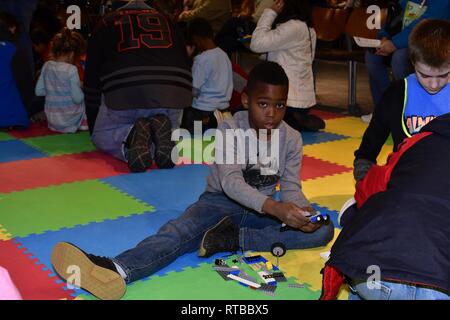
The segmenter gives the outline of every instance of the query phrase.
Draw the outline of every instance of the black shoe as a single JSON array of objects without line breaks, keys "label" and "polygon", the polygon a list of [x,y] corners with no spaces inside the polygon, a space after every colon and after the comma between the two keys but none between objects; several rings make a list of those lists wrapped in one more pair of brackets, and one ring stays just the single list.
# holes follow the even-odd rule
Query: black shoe
[{"label": "black shoe", "polygon": [[311,114],[307,114],[300,117],[298,121],[298,127],[299,125],[301,131],[309,131],[314,132],[325,129],[325,121],[320,118],[316,116]]},{"label": "black shoe", "polygon": [[136,173],[144,172],[151,166],[152,160],[152,156],[150,150],[151,135],[150,120],[146,118],[140,118],[136,120],[136,121],[132,130],[129,135],[127,140],[128,152],[128,166],[131,172]]},{"label": "black shoe", "polygon": [[175,146],[175,142],[171,141],[172,129],[170,119],[166,116],[161,114],[153,117],[149,118],[151,126],[152,140],[155,146],[155,156],[154,154],[156,165],[161,169],[169,169],[174,167],[175,163],[171,159],[172,150]]},{"label": "black shoe", "polygon": [[[111,259],[88,254],[72,244],[64,242],[59,242],[53,249],[51,259],[52,265],[59,276],[65,280],[79,286],[100,299],[105,300],[118,300],[125,294],[126,286],[124,279],[120,275]],[[79,275],[78,279],[75,277]],[[76,280],[79,280],[78,284]]]},{"label": "black shoe", "polygon": [[235,252],[239,250],[239,229],[237,225],[232,222],[231,218],[227,217],[220,221],[217,225],[210,229],[204,234],[200,247],[199,251],[198,256],[207,258],[219,252]]}]

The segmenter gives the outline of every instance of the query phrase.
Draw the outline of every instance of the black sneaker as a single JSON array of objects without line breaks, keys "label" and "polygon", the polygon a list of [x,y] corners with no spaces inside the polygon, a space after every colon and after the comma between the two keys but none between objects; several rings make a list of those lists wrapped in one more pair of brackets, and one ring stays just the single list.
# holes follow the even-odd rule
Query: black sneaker
[{"label": "black sneaker", "polygon": [[79,283],[74,283],[100,299],[105,300],[118,300],[125,294],[126,286],[124,279],[120,275],[111,259],[88,254],[72,244],[64,242],[59,242],[53,249],[51,259],[52,264],[55,270],[60,277],[67,281],[74,281],[79,269]]},{"label": "black sneaker", "polygon": [[171,159],[171,155],[172,151],[175,146],[175,142],[171,140],[172,130],[170,119],[164,115],[160,114],[153,117],[149,118],[151,126],[152,140],[155,146],[155,154],[154,154],[156,165],[161,169],[169,169],[174,167],[175,163]]},{"label": "black sneaker", "polygon": [[198,256],[207,258],[219,252],[235,252],[239,250],[239,229],[237,225],[233,222],[231,218],[227,217],[223,219],[215,226],[207,231],[204,235],[201,243],[199,251]]},{"label": "black sneaker", "polygon": [[136,120],[136,121],[132,130],[129,135],[127,140],[128,152],[128,166],[131,172],[135,173],[139,173],[144,172],[151,166],[152,160],[152,156],[150,150],[151,135],[150,120],[146,118],[140,118]]}]

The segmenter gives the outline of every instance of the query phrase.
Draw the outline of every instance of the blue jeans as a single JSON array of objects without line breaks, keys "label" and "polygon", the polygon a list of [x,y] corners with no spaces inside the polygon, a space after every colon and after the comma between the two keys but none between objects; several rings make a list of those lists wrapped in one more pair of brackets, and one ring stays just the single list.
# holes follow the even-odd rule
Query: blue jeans
[{"label": "blue jeans", "polygon": [[[376,55],[367,51],[365,58],[366,65],[369,76],[370,87],[373,100],[376,107],[379,104],[384,93],[390,85],[390,81],[388,69],[388,66],[385,62],[387,57]],[[407,48],[405,49],[399,49],[394,52],[391,57],[391,63],[390,63],[395,80],[400,80],[405,78],[412,72],[410,63],[409,52]]]},{"label": "blue jeans", "polygon": [[334,235],[334,227],[332,223],[323,226],[314,233],[305,233],[301,231],[291,231],[280,232],[281,222],[277,219],[248,210],[222,193],[211,193],[205,192],[200,197],[198,201],[191,206],[178,218],[170,221],[160,228],[158,232],[142,241],[134,248],[122,253],[115,258],[114,262],[121,266],[127,276],[126,282],[132,282],[151,275],[172,262],[177,258],[187,253],[193,252],[199,249],[204,233],[225,217],[229,216],[240,227],[239,238],[239,245],[243,250],[270,251],[273,243],[280,242],[284,244],[287,249],[303,249],[324,246],[332,240]]},{"label": "blue jeans", "polygon": [[369,289],[366,282],[355,282],[354,285],[350,286],[351,290],[349,300],[450,300],[450,296],[442,292],[436,290],[404,284],[381,281],[379,284],[379,289]]},{"label": "blue jeans", "polygon": [[181,120],[182,109],[141,109],[119,110],[113,110],[108,108],[103,103],[100,107],[91,139],[97,148],[123,161],[127,161],[127,151],[125,147],[125,143],[130,132],[133,127],[136,120],[142,117],[151,117],[160,114],[166,115],[171,121],[172,125],[172,129],[178,128]]}]

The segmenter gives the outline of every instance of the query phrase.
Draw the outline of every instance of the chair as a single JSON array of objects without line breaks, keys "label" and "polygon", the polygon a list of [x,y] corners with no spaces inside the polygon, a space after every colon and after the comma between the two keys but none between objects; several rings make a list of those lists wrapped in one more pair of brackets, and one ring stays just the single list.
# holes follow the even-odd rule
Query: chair
[{"label": "chair", "polygon": [[[367,28],[367,21],[371,15],[366,12],[366,8],[343,9],[331,8],[322,8],[316,7],[313,12],[313,25],[316,31],[318,39],[324,42],[334,42],[344,37],[345,41],[345,48],[334,49],[324,48],[317,49],[316,58],[319,60],[347,62],[349,70],[348,75],[348,110],[351,115],[359,115],[360,111],[356,99],[357,69],[357,63],[360,62],[364,63],[365,50],[361,48],[355,48],[353,36],[369,38],[377,38],[378,30],[372,30]],[[384,8],[382,11],[381,24],[385,20],[387,12]]]}]

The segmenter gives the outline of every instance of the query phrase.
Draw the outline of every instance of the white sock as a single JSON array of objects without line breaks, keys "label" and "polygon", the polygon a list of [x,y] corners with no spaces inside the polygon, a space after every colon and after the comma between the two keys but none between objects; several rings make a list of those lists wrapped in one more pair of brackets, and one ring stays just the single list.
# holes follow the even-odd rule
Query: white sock
[{"label": "white sock", "polygon": [[126,273],[125,272],[120,265],[119,265],[113,261],[114,264],[118,272],[123,279],[126,279],[127,277]]}]

